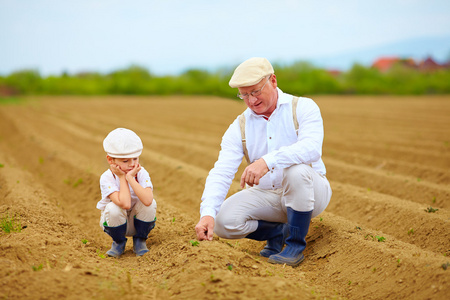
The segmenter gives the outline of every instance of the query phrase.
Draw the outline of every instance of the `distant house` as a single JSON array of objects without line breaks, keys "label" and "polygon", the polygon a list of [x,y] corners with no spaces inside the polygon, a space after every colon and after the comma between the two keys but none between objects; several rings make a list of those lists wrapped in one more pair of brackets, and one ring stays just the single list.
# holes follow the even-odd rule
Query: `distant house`
[{"label": "distant house", "polygon": [[433,71],[444,68],[445,66],[446,65],[441,65],[436,62],[430,57],[427,58],[419,63],[418,65],[418,69],[422,71]]},{"label": "distant house", "polygon": [[386,72],[390,70],[393,66],[400,64],[407,67],[416,68],[417,66],[414,60],[410,58],[404,59],[396,57],[382,57],[378,59],[372,64],[372,68],[378,69],[381,72]]},{"label": "distant house", "polygon": [[342,71],[334,69],[329,69],[331,70],[327,70],[328,74],[329,74],[334,77],[339,77],[337,76],[341,75]]}]

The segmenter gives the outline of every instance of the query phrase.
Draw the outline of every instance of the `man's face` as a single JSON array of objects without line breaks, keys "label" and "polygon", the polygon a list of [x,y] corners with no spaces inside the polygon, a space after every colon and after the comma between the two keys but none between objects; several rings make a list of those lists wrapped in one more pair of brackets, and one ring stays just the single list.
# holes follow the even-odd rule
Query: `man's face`
[{"label": "man's face", "polygon": [[[276,107],[278,97],[278,93],[276,89],[277,85],[276,77],[273,73],[267,81],[267,77],[263,78],[260,82],[252,86],[238,88],[240,95],[249,95],[243,99],[248,107],[258,115],[264,115],[268,117],[272,114]],[[263,88],[260,95],[256,96],[251,95],[251,93],[259,90]]]}]

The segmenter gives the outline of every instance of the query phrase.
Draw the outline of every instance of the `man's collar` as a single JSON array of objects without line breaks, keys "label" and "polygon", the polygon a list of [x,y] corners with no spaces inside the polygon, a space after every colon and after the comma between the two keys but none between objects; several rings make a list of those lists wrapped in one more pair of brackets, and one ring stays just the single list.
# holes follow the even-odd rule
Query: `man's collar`
[{"label": "man's collar", "polygon": [[[282,90],[277,87],[278,97],[277,101],[276,110],[278,109],[280,105],[289,103],[289,100],[293,97],[289,95],[284,93]],[[264,116],[260,115],[257,114],[249,108],[246,108],[250,111],[250,115],[256,117],[262,117]]]},{"label": "man's collar", "polygon": [[292,97],[292,96],[289,95],[282,92],[282,90],[277,87],[278,94],[278,98],[277,107],[278,108],[280,104],[282,104],[289,103],[289,102]]}]

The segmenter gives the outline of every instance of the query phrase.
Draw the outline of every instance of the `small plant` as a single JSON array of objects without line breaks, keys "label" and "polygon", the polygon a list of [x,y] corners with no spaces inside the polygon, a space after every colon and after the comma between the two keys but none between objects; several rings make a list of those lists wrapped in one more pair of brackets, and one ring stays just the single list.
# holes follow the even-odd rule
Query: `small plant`
[{"label": "small plant", "polygon": [[323,219],[324,218],[320,217],[319,221],[323,221]]},{"label": "small plant", "polygon": [[190,240],[191,245],[193,246],[197,246],[198,247],[200,243],[198,241]]},{"label": "small plant", "polygon": [[421,182],[422,179],[421,178],[417,178],[417,181],[420,182]]},{"label": "small plant", "polygon": [[175,217],[173,217],[172,222],[173,224],[175,221]]},{"label": "small plant", "polygon": [[22,228],[20,221],[15,217],[10,217],[8,213],[7,216],[0,219],[0,229],[6,233],[16,232],[20,232]]},{"label": "small plant", "polygon": [[436,197],[433,197],[432,202],[433,204],[436,203]]},{"label": "small plant", "polygon": [[86,239],[82,239],[82,243],[84,244],[87,244],[88,242],[88,240]]},{"label": "small plant", "polygon": [[414,234],[414,229],[412,228],[411,227],[408,231],[408,235]]},{"label": "small plant", "polygon": [[401,260],[399,259],[397,259],[397,267],[400,267]]},{"label": "small plant", "polygon": [[96,251],[98,256],[101,258],[106,258],[105,254],[101,253],[100,250],[97,249]]},{"label": "small plant", "polygon": [[44,158],[40,157],[39,158],[39,163],[42,164],[44,163]]},{"label": "small plant", "polygon": [[434,213],[440,209],[435,209],[430,206],[428,208],[424,210],[425,212],[430,213]]},{"label": "small plant", "polygon": [[387,239],[385,237],[381,236],[377,236],[374,238],[376,238],[378,242],[383,242]]},{"label": "small plant", "polygon": [[376,268],[375,266],[372,270],[372,272],[374,272],[375,273],[377,269]]},{"label": "small plant", "polygon": [[0,168],[3,168],[4,166],[5,165],[0,163]]},{"label": "small plant", "polygon": [[356,226],[355,229],[360,230],[362,230],[362,228],[358,226]]},{"label": "small plant", "polygon": [[83,178],[82,180],[81,178],[77,180],[73,185],[73,187],[76,187],[82,183],[83,183]]},{"label": "small plant", "polygon": [[228,270],[232,271],[233,267],[234,266],[230,263],[227,263],[226,265]]},{"label": "small plant", "polygon": [[41,264],[38,266],[32,266],[33,271],[39,271],[43,269],[43,265]]}]

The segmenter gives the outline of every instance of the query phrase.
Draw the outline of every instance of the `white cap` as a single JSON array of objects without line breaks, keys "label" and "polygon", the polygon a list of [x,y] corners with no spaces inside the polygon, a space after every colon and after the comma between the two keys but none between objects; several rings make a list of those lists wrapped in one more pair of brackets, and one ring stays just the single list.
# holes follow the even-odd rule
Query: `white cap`
[{"label": "white cap", "polygon": [[274,74],[274,70],[272,66],[266,58],[254,57],[245,61],[238,66],[235,70],[229,82],[230,87],[235,88],[252,86],[258,83],[265,77],[268,75]]},{"label": "white cap", "polygon": [[117,128],[109,133],[103,142],[104,149],[108,156],[115,158],[132,158],[139,157],[141,154],[143,149],[143,145],[141,140],[137,134],[132,131],[128,129],[122,128]]}]

